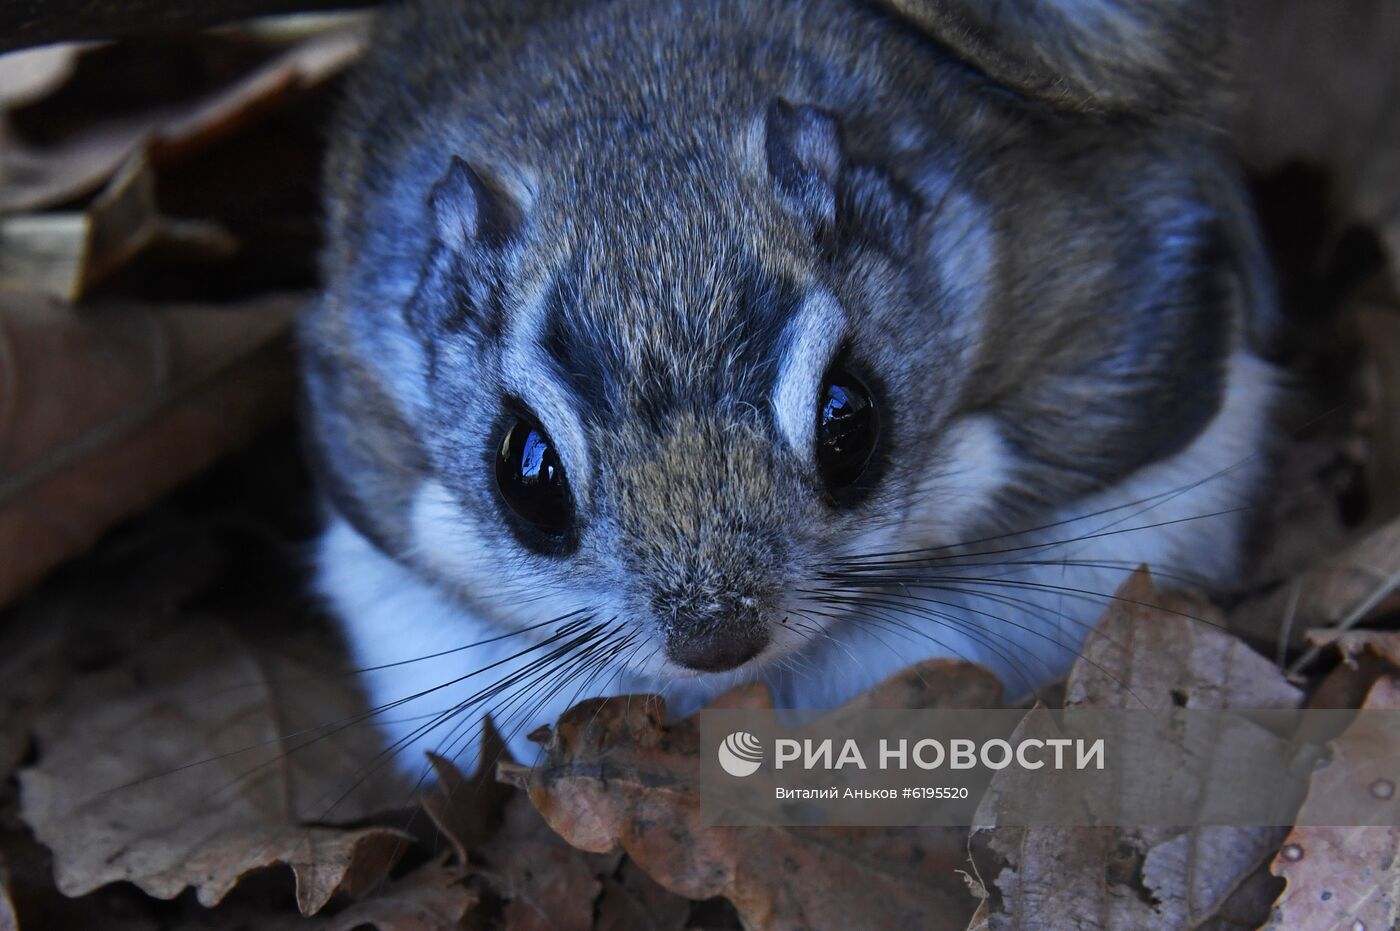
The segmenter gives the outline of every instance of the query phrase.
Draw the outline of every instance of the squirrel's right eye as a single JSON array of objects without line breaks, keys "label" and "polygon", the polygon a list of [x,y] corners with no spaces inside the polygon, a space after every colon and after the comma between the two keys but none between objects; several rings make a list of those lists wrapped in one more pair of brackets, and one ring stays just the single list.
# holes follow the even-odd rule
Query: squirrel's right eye
[{"label": "squirrel's right eye", "polygon": [[880,435],[879,411],[871,392],[864,382],[844,366],[836,365],[826,374],[820,399],[816,428],[816,457],[820,473],[829,491],[835,494],[842,493],[861,478],[872,458]]},{"label": "squirrel's right eye", "polygon": [[562,464],[554,445],[538,423],[526,418],[517,418],[504,433],[496,457],[496,481],[504,502],[519,517],[538,530],[555,537],[565,536],[572,527],[574,514],[573,501]]}]

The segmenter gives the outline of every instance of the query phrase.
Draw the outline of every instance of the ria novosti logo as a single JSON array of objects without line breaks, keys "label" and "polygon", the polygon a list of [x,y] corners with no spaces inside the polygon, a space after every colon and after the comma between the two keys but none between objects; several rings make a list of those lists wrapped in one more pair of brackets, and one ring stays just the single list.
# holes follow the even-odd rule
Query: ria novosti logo
[{"label": "ria novosti logo", "polygon": [[721,743],[718,749],[718,760],[725,773],[735,777],[746,777],[757,771],[763,760],[763,749],[760,740],[749,732],[737,731],[728,735]]}]

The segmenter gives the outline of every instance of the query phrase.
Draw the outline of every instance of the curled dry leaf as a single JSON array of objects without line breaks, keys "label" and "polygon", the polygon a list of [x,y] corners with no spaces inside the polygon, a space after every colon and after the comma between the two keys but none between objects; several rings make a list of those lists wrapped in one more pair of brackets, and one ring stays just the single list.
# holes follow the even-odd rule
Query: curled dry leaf
[{"label": "curled dry leaf", "polygon": [[1224,630],[1223,617],[1213,607],[1194,600],[1159,594],[1147,570],[1139,570],[1120,587],[1072,668],[1066,690],[1065,707],[1130,708],[1169,708],[1175,705],[1208,710],[1236,708],[1292,708],[1301,703],[1302,693],[1283,678],[1275,665]]},{"label": "curled dry leaf", "polygon": [[573,848],[554,832],[522,793],[513,793],[499,830],[478,851],[487,880],[506,901],[503,925],[511,931],[588,931],[593,927],[594,906],[604,888],[604,879],[616,872],[622,855],[618,851],[586,852]]},{"label": "curled dry leaf", "polygon": [[65,203],[96,191],[131,157],[142,151],[157,165],[186,157],[236,133],[267,112],[283,106],[317,88],[349,66],[363,52],[363,32],[352,27],[309,38],[268,61],[228,87],[172,113],[167,107],[89,127],[76,136],[39,149],[12,138],[0,137],[0,213],[32,211]]},{"label": "curled dry leaf", "polygon": [[624,860],[617,875],[603,878],[604,888],[597,905],[594,927],[597,931],[629,931],[640,928],[647,928],[656,931],[682,931],[686,926],[691,904],[685,899],[665,890],[630,860]]},{"label": "curled dry leaf", "polygon": [[36,210],[73,201],[96,192],[127,158],[136,150],[150,128],[148,119],[127,117],[85,130],[78,136],[38,150],[8,135],[0,136],[0,213],[9,214]]},{"label": "curled dry leaf", "polygon": [[465,873],[461,867],[447,864],[444,856],[417,868],[366,898],[333,915],[321,915],[310,921],[295,919],[284,922],[278,928],[312,931],[362,931],[368,927],[382,931],[443,931],[463,927],[466,918],[477,902],[477,895],[465,886]]},{"label": "curled dry leaf", "polygon": [[151,144],[151,158],[157,163],[178,159],[235,134],[263,114],[284,105],[294,98],[317,88],[349,67],[364,52],[365,36],[360,28],[336,28],[326,35],[314,36],[292,47],[231,86],[164,122],[154,134]]},{"label": "curled dry leaf", "polygon": [[[1400,830],[1393,826],[1330,827],[1306,826],[1308,822],[1327,821],[1325,812],[1338,796],[1372,798],[1394,805],[1394,748],[1370,738],[1355,725],[1333,743],[1331,763],[1314,774],[1299,820],[1305,824],[1291,830],[1272,862],[1272,872],[1288,883],[1276,902],[1265,931],[1287,931],[1298,928],[1389,929],[1400,920]],[[1400,680],[1387,676],[1377,681],[1364,704],[1365,709],[1400,710]]]},{"label": "curled dry leaf", "polygon": [[113,522],[146,505],[286,410],[291,398],[291,359],[280,340],[304,299],[296,295],[277,295],[233,305],[105,306],[82,310],[34,295],[0,295],[0,603],[9,600],[61,560],[85,549]]},{"label": "curled dry leaf", "polygon": [[[986,906],[985,923],[989,929],[1059,929],[1066,914],[1074,914],[1079,928],[1205,927],[1276,848],[1278,833],[1272,829],[1213,827],[1191,829],[992,826],[979,832],[1000,865],[983,873],[1000,895]],[[1300,704],[1302,693],[1287,682],[1273,665],[1220,628],[1218,615],[1206,606],[1160,595],[1143,569],[1124,582],[1072,668],[1066,687],[1066,708],[1291,708]],[[1007,769],[994,776],[989,792],[1015,796],[1017,771]]]},{"label": "curled dry leaf", "polygon": [[616,928],[683,926],[666,922],[678,913],[682,924],[689,911],[689,902],[662,889],[634,867],[620,870],[620,853],[595,854],[572,847],[553,831],[523,795],[495,778],[498,764],[512,767],[500,736],[488,720],[477,771],[469,780],[449,760],[429,753],[438,781],[423,797],[422,806],[452,846],[458,863],[482,863],[482,876],[504,902],[502,918],[505,927],[517,931],[536,929],[543,931],[590,931],[597,922]]},{"label": "curled dry leaf", "polygon": [[352,719],[359,704],[343,680],[327,679],[325,645],[287,641],[259,650],[224,626],[198,617],[185,617],[180,628],[164,632],[112,669],[78,678],[49,710],[35,717],[39,760],[21,772],[21,816],[53,854],[55,881],[63,894],[80,895],[111,882],[127,880],[155,897],[170,899],[193,886],[202,905],[218,903],[247,873],[281,863],[295,874],[297,903],[304,915],[316,913],[337,893],[356,898],[382,881],[406,848],[408,835],[383,827],[344,829],[328,825],[389,807],[393,788],[372,778],[355,785],[374,744],[372,734],[327,725]]},{"label": "curled dry leaf", "polygon": [[1400,631],[1358,630],[1341,631],[1330,629],[1308,631],[1307,640],[1317,647],[1333,646],[1349,665],[1357,665],[1363,653],[1369,653],[1400,670]]},{"label": "curled dry leaf", "polygon": [[470,780],[450,761],[434,753],[427,754],[438,781],[423,794],[420,804],[455,851],[457,864],[469,863],[469,852],[481,846],[494,832],[501,818],[503,807],[514,793],[512,788],[496,779],[497,764],[511,761],[503,741],[488,717],[485,723],[478,766]]},{"label": "curled dry leaf", "polygon": [[56,89],[71,75],[82,46],[77,43],[56,43],[51,45],[0,55],[0,111],[25,104],[42,97]]},{"label": "curled dry leaf", "polygon": [[0,50],[45,44],[69,38],[102,39],[143,33],[200,30],[243,19],[284,14],[304,14],[312,10],[333,10],[367,5],[353,0],[130,0],[117,6],[92,5],[86,0],[46,0],[41,4],[8,1],[0,4]]},{"label": "curled dry leaf", "polygon": [[[747,927],[771,929],[822,927],[963,928],[974,906],[957,871],[964,864],[963,831],[937,828],[771,828],[702,826],[696,777],[700,734],[694,717],[667,725],[660,699],[636,696],[583,702],[564,715],[552,733],[544,762],[531,769],[511,768],[504,772],[520,786],[554,829],[575,846],[601,853],[620,848],[665,889],[694,900],[723,895],[736,907]],[[1002,687],[988,672],[962,663],[930,660],[895,676],[858,700],[861,707],[990,707],[998,702]],[[761,708],[772,706],[767,690],[751,685],[725,695],[710,707]]]},{"label": "curled dry leaf", "polygon": [[239,249],[235,238],[214,222],[175,219],[161,215],[156,202],[154,174],[146,158],[134,157],[119,171],[113,181],[84,212],[25,215],[0,220],[0,237],[7,246],[0,254],[0,290],[29,290],[75,302],[86,296],[93,287],[147,249],[157,245],[178,247],[188,260],[212,261],[229,257]]},{"label": "curled dry leaf", "polygon": [[[1345,551],[1321,562],[1262,597],[1244,603],[1231,614],[1231,628],[1262,637],[1273,636],[1289,643],[1301,643],[1305,632],[1314,628],[1337,627],[1344,629],[1364,620],[1393,597],[1400,583],[1400,518],[1396,518],[1368,534]],[[1293,665],[1295,669],[1303,667],[1317,656],[1317,647],[1312,647]]]}]

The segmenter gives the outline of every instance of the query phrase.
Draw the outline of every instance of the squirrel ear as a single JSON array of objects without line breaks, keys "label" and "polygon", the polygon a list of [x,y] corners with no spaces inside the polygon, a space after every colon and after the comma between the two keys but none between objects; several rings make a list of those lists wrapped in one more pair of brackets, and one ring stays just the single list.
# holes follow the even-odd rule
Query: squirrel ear
[{"label": "squirrel ear", "polygon": [[766,151],[768,170],[781,195],[813,223],[818,230],[834,225],[837,204],[836,183],[846,158],[837,117],[826,111],[810,106],[794,106],[779,98],[770,103],[766,119]]},{"label": "squirrel ear", "polygon": [[479,243],[497,245],[508,235],[510,211],[505,195],[491,187],[475,169],[459,157],[454,156],[446,173],[430,190],[427,200],[434,219],[438,240],[451,251],[462,252]]}]

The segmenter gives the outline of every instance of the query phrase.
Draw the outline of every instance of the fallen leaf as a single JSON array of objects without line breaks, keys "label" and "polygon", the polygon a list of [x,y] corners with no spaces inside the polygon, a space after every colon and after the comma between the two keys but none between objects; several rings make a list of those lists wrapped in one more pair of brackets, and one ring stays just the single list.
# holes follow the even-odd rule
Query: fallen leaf
[{"label": "fallen leaf", "polygon": [[114,119],[103,125],[86,128],[81,134],[41,148],[27,144],[8,133],[0,132],[0,213],[9,214],[38,210],[71,202],[99,190],[124,161],[137,151],[150,131],[150,120],[138,118]]},{"label": "fallen leaf", "polygon": [[417,868],[366,898],[333,915],[321,915],[311,920],[293,919],[282,923],[279,927],[312,931],[361,931],[367,927],[380,931],[447,931],[464,926],[465,919],[477,903],[477,895],[465,886],[465,874],[461,867],[447,865],[443,856]]},{"label": "fallen leaf", "polygon": [[342,26],[325,34],[312,36],[277,56],[238,82],[163,122],[152,136],[150,157],[156,162],[178,160],[237,133],[265,113],[283,106],[292,99],[317,88],[349,67],[364,51],[366,40],[363,28]]},{"label": "fallen leaf", "polygon": [[687,926],[691,902],[664,889],[629,859],[624,859],[617,876],[604,877],[603,890],[596,907],[595,931],[631,931],[638,928],[647,928],[653,931],[680,931]]},{"label": "fallen leaf", "polygon": [[1272,903],[1277,897],[1283,885],[1282,881],[1270,873],[1268,862],[1261,862],[1257,868],[1237,886],[1235,890],[1221,905],[1214,915],[1200,926],[1201,931],[1257,931],[1261,917],[1269,914]]},{"label": "fallen leaf", "polygon": [[156,202],[154,174],[147,159],[134,156],[117,174],[110,185],[82,213],[48,213],[0,219],[0,237],[7,245],[0,257],[0,290],[28,290],[75,302],[85,297],[93,288],[143,252],[156,246],[179,248],[188,261],[216,261],[233,255],[239,247],[231,233],[211,221],[176,219],[161,215]]},{"label": "fallen leaf", "polygon": [[328,825],[389,807],[396,787],[370,778],[349,791],[378,742],[366,727],[336,729],[327,722],[343,721],[361,705],[346,680],[325,676],[325,645],[286,639],[256,650],[249,645],[252,630],[233,631],[202,618],[185,617],[179,629],[165,632],[112,669],[78,678],[34,723],[40,746],[37,762],[20,771],[22,818],[53,852],[55,882],[65,895],[81,895],[111,882],[129,881],[155,897],[170,899],[192,886],[204,906],[218,903],[247,873],[281,863],[291,868],[296,880],[296,899],[303,914],[315,914],[337,893],[355,898],[381,882],[407,847],[408,835],[386,827],[340,828]]},{"label": "fallen leaf", "polygon": [[[818,927],[884,927],[963,928],[974,906],[957,871],[965,862],[963,830],[928,828],[771,828],[702,826],[696,785],[699,733],[694,717],[666,725],[663,702],[653,696],[585,701],[565,714],[551,734],[544,761],[532,769],[512,768],[504,771],[529,797],[554,829],[575,846],[599,853],[621,849],[665,889],[693,900],[722,895],[734,904],[747,927],[771,929]],[[846,707],[986,707],[999,699],[1002,687],[989,673],[964,663],[937,660],[921,663],[892,678]],[[748,686],[723,697],[710,707],[766,707],[771,703],[762,686]]]},{"label": "fallen leaf", "polygon": [[515,793],[506,807],[502,826],[477,852],[484,864],[483,871],[495,891],[505,898],[504,927],[513,931],[587,931],[593,927],[594,904],[604,889],[603,880],[615,872],[622,856],[614,851],[586,852],[573,848],[554,832],[522,793]]},{"label": "fallen leaf", "polygon": [[[1367,619],[1393,595],[1400,583],[1400,517],[1371,532],[1342,553],[1326,559],[1265,595],[1244,603],[1231,614],[1231,627],[1242,631],[1261,632],[1274,631],[1276,637],[1285,642],[1301,642],[1305,633],[1315,628],[1338,627],[1344,629]],[[1313,646],[1290,667],[1295,670],[1303,668],[1318,656],[1318,647]]]},{"label": "fallen leaf", "polygon": [[469,852],[483,845],[498,826],[504,806],[514,792],[512,788],[496,778],[497,765],[502,762],[510,763],[510,757],[498,732],[488,717],[484,727],[477,770],[471,779],[465,778],[454,763],[434,753],[427,754],[438,781],[424,793],[420,804],[452,846],[459,864],[469,863]]},{"label": "fallen leaf", "polygon": [[689,912],[689,902],[664,890],[628,861],[618,870],[618,856],[590,854],[569,846],[511,786],[496,779],[498,764],[512,765],[499,734],[488,720],[477,770],[469,780],[448,760],[429,754],[439,782],[425,794],[421,804],[453,847],[458,863],[469,863],[473,851],[487,863],[487,874],[497,894],[506,900],[504,922],[509,929],[586,928],[682,927]]},{"label": "fallen leaf", "polygon": [[[343,0],[206,0],[184,2],[140,0],[115,7],[74,4],[32,6],[28,4],[0,4],[0,49],[46,44],[68,38],[94,39],[174,31],[195,31],[242,19],[282,15],[305,16],[312,10],[335,10],[368,4]],[[267,31],[295,31],[290,25],[277,30],[270,26],[262,26]]]},{"label": "fallen leaf", "polygon": [[1356,665],[1363,652],[1368,652],[1395,667],[1400,669],[1400,632],[1385,630],[1356,630],[1340,631],[1331,629],[1309,630],[1306,639],[1316,647],[1334,646],[1347,664]]},{"label": "fallen leaf", "polygon": [[119,118],[84,128],[80,134],[42,148],[14,138],[0,138],[0,213],[32,211],[65,203],[100,188],[125,162],[142,151],[156,165],[184,159],[240,132],[255,120],[319,88],[350,65],[362,53],[365,41],[362,28],[340,28],[306,39],[273,58],[229,86],[175,110],[159,107],[139,116]]},{"label": "fallen leaf", "polygon": [[[1400,830],[1393,826],[1326,827],[1306,825],[1309,821],[1326,820],[1316,809],[1330,805],[1332,798],[1345,793],[1368,793],[1375,781],[1368,774],[1380,771],[1393,775],[1395,748],[1357,734],[1354,726],[1332,744],[1332,763],[1314,773],[1299,820],[1305,824],[1290,831],[1272,862],[1271,871],[1288,883],[1275,905],[1265,931],[1287,931],[1298,928],[1385,929],[1394,927],[1400,917]],[[1400,709],[1400,680],[1388,676],[1377,681],[1364,704],[1364,709]]]},{"label": "fallen leaf", "polygon": [[29,103],[50,93],[61,85],[72,74],[77,57],[83,46],[77,43],[56,43],[51,45],[0,55],[0,111]]},{"label": "fallen leaf", "polygon": [[291,359],[281,338],[304,299],[298,295],[276,295],[233,305],[110,305],[82,310],[34,295],[0,293],[0,483],[0,603],[8,601],[61,560],[82,551],[115,521],[146,505],[287,410],[292,396]]},{"label": "fallen leaf", "polygon": [[1206,710],[1237,708],[1292,708],[1302,701],[1302,692],[1285,680],[1275,665],[1226,631],[1221,613],[1201,602],[1158,594],[1148,571],[1140,570],[1123,583],[1074,664],[1067,683],[1065,707],[1128,708],[1169,708],[1175,706]]},{"label": "fallen leaf", "polygon": [[[1214,919],[1275,848],[1281,834],[1276,829],[1219,827],[1193,829],[993,826],[978,830],[978,840],[995,853],[996,865],[985,872],[1000,895],[985,911],[987,928],[1056,931],[1072,913],[1079,928],[1201,928]],[[1066,685],[1065,708],[1292,708],[1301,703],[1302,692],[1287,683],[1275,666],[1221,629],[1218,614],[1205,605],[1158,594],[1146,570],[1140,570],[1123,583],[1072,668]],[[995,775],[987,794],[1014,797],[1019,774],[1005,769]]]}]

